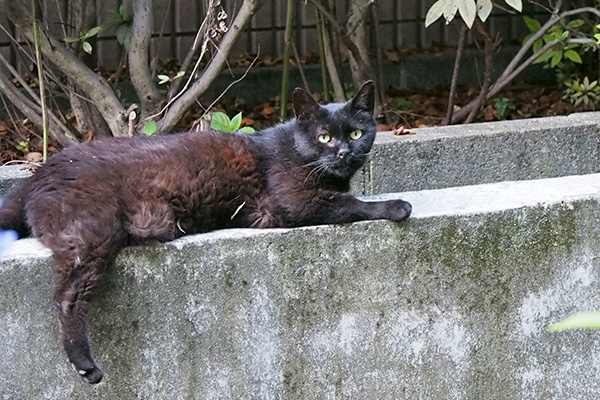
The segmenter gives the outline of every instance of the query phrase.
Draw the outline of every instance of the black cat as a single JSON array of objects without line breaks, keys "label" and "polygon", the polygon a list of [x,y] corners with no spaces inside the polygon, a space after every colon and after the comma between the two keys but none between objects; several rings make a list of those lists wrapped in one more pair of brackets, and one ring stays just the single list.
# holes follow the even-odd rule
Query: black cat
[{"label": "black cat", "polygon": [[69,360],[86,382],[98,383],[104,375],[92,358],[86,323],[91,297],[101,282],[103,274],[123,246],[168,241],[184,235],[224,228],[243,227],[261,228],[346,223],[363,220],[387,219],[397,221],[407,218],[412,210],[410,204],[401,200],[364,203],[348,193],[350,179],[366,160],[376,135],[376,125],[373,117],[374,91],[373,82],[366,82],[352,101],[319,106],[305,91],[298,89],[292,94],[295,119],[253,135],[210,132],[177,134],[154,137],[113,138],[72,146],[53,156],[27,180],[8,195],[0,212],[0,228],[17,230],[21,235],[31,234],[52,250],[54,262],[53,274],[54,298],[59,317],[60,336]]}]

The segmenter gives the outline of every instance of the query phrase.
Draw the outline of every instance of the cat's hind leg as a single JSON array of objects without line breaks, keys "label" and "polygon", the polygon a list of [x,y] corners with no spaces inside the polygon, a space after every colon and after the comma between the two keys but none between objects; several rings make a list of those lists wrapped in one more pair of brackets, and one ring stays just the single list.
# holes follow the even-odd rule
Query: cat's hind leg
[{"label": "cat's hind leg", "polygon": [[62,343],[68,358],[76,372],[88,383],[99,383],[104,374],[93,359],[88,333],[87,320],[90,309],[90,302],[97,289],[101,284],[105,270],[113,262],[120,245],[111,238],[100,248],[80,250],[76,252],[67,251],[63,252],[55,252],[54,259],[53,279],[54,285],[54,299],[59,319],[59,332]]},{"label": "cat's hind leg", "polygon": [[90,302],[101,283],[105,271],[114,261],[118,252],[126,241],[126,234],[123,229],[117,205],[109,199],[94,202],[86,198],[78,205],[71,198],[66,201],[48,196],[38,196],[29,214],[29,220],[34,236],[38,237],[42,243],[52,250],[54,263],[52,272],[53,286],[53,298],[58,315],[60,339],[70,362],[82,378],[89,383],[99,383],[104,374],[93,359],[88,333],[87,318],[91,308]]}]

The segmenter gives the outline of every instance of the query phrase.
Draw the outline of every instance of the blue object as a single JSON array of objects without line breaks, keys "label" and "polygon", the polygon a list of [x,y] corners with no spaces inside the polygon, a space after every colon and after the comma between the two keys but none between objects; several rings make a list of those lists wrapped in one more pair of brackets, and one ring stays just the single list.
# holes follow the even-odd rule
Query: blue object
[{"label": "blue object", "polygon": [[17,240],[18,239],[18,235],[15,231],[9,230],[0,230],[0,254],[2,254],[4,250],[8,247],[9,244]]},{"label": "blue object", "polygon": [[[17,240],[18,239],[18,235],[15,231],[9,230],[0,230],[0,255],[7,248],[9,244]],[[2,205],[2,202],[0,199],[0,209]]]}]

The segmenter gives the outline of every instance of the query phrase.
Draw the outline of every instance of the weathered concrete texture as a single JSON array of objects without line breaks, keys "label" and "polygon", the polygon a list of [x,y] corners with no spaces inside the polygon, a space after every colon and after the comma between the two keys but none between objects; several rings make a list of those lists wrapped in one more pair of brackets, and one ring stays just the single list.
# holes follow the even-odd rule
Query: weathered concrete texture
[{"label": "weathered concrete texture", "polygon": [[4,196],[10,189],[10,188],[32,174],[23,166],[12,165],[14,166],[4,166],[0,168],[0,196]]},{"label": "weathered concrete texture", "polygon": [[418,399],[596,399],[600,389],[600,338],[593,332],[548,333],[545,326],[579,310],[598,308],[600,247],[600,174],[529,182],[504,183],[405,194],[414,205],[415,217],[401,224],[382,221],[286,230],[228,230],[187,237],[159,247],[126,248],[121,254],[95,307],[91,328],[97,359],[107,374],[103,383],[93,387],[85,384],[71,371],[58,343],[50,296],[49,254],[34,240],[21,240],[0,261],[0,398],[11,399]]},{"label": "weathered concrete texture", "polygon": [[504,181],[535,179],[600,172],[600,112],[574,114],[570,116],[473,124],[431,128],[415,129],[416,135],[395,136],[390,132],[380,134],[372,152],[372,162],[364,168],[363,175],[356,177],[356,193],[371,194],[450,187]]}]

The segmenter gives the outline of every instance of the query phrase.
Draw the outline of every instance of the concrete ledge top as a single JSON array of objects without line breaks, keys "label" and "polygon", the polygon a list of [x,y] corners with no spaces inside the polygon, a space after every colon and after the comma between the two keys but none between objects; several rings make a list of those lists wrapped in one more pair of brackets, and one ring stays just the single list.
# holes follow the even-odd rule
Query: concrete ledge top
[{"label": "concrete ledge top", "polygon": [[459,125],[441,126],[411,129],[416,134],[412,135],[394,135],[392,131],[384,132],[379,132],[376,145],[383,145],[400,141],[411,142],[436,141],[434,140],[457,138],[466,138],[474,136],[492,136],[502,133],[510,133],[545,130],[552,130],[577,127],[590,126],[600,126],[600,112],[585,112],[583,113],[577,113],[566,116],[560,116],[517,120],[497,121]]},{"label": "concrete ledge top", "polygon": [[523,181],[512,181],[459,187],[381,195],[374,197],[379,199],[398,198],[405,199],[413,204],[413,211],[412,218],[424,218],[438,216],[465,215],[498,212],[509,209],[541,205],[564,203],[595,198],[600,198],[600,174],[585,175]]},{"label": "concrete ledge top", "polygon": [[[525,181],[514,181],[421,191],[385,194],[376,196],[365,197],[365,201],[385,200],[401,198],[410,202],[413,206],[412,219],[424,219],[433,217],[484,214],[500,212],[511,209],[573,202],[591,199],[600,199],[600,174],[585,175]],[[288,232],[294,229],[226,229],[203,234],[187,236],[172,242],[176,248],[192,242],[217,241],[223,239],[234,239]],[[27,239],[14,242],[0,258],[40,257],[47,258],[51,253],[35,239]],[[295,229],[312,230],[323,228],[313,226]]]}]

